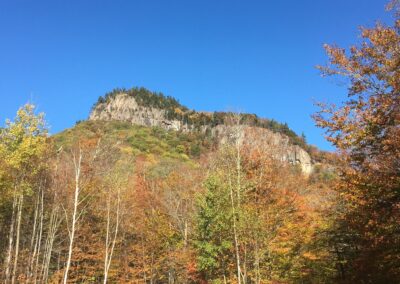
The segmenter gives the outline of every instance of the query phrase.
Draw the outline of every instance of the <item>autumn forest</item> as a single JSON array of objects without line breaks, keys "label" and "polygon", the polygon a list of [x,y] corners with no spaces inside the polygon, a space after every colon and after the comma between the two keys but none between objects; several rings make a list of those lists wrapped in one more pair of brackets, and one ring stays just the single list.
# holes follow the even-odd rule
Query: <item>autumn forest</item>
[{"label": "autumn forest", "polygon": [[[124,121],[98,119],[81,121],[71,128],[50,136],[45,116],[31,102],[21,107],[14,118],[7,120],[0,132],[0,278],[3,283],[236,283],[400,283],[400,28],[399,5],[395,0],[389,7],[396,19],[392,25],[377,23],[374,27],[361,28],[360,36],[350,48],[325,44],[328,63],[317,67],[321,75],[343,81],[348,85],[347,99],[340,105],[317,103],[313,118],[316,125],[325,131],[326,137],[336,148],[336,152],[326,152],[308,144],[305,136],[298,135],[285,124],[245,114],[232,112],[210,114],[191,111],[173,98],[150,92],[143,88],[116,89],[96,102],[105,110],[108,102],[123,93],[133,97],[141,109],[161,110],[169,121],[177,121],[186,129],[175,130],[165,127],[141,125]],[[299,162],[283,159],[289,146],[303,151],[312,160],[312,170],[305,173]],[[265,137],[280,137],[286,144],[269,142]],[[223,134],[216,135],[216,128],[224,130]]]}]

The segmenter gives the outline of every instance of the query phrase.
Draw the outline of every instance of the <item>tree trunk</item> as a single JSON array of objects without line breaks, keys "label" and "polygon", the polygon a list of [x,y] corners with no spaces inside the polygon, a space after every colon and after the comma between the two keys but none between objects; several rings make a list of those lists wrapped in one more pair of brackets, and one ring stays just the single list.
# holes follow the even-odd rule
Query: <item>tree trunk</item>
[{"label": "tree trunk", "polygon": [[42,239],[43,229],[44,207],[44,192],[42,188],[41,195],[41,201],[39,229],[37,241],[36,259],[35,261],[33,275],[34,279],[34,283],[36,283],[37,279],[38,268],[39,264],[39,260],[41,252]]},{"label": "tree trunk", "polygon": [[241,271],[240,256],[239,249],[238,238],[236,222],[236,213],[234,200],[234,196],[233,189],[232,189],[230,177],[229,176],[230,184],[230,193],[231,203],[233,223],[233,230],[235,247],[236,261],[237,270],[237,274],[238,284],[242,283],[241,282]]},{"label": "tree trunk", "polygon": [[255,282],[256,284],[260,284],[260,263],[259,248],[259,244],[258,239],[256,236],[256,240],[255,257],[255,263],[256,277]]},{"label": "tree trunk", "polygon": [[[48,278],[49,270],[53,248],[54,241],[56,237],[57,230],[62,220],[59,217],[59,211],[60,207],[59,207],[57,195],[58,195],[58,183],[54,183],[54,188],[52,188],[53,198],[52,206],[50,216],[50,220],[48,226],[47,236],[45,241],[44,252],[42,259],[42,263],[40,275],[39,280],[40,283],[47,283]],[[57,154],[57,163],[55,164],[53,180],[57,180],[58,172],[59,161],[59,157],[60,151]]]},{"label": "tree trunk", "polygon": [[53,209],[51,213],[48,232],[46,239],[43,258],[41,275],[40,279],[42,283],[47,283],[48,277],[49,269],[53,247],[54,242],[58,226],[60,221],[58,215],[58,209],[57,207],[53,207]]},{"label": "tree trunk", "polygon": [[110,267],[115,246],[119,228],[120,214],[120,189],[118,186],[117,195],[116,217],[116,221],[114,235],[111,245],[111,248],[109,248],[110,244],[109,242],[110,228],[110,224],[111,218],[110,220],[111,202],[111,197],[110,194],[108,198],[107,213],[107,225],[106,246],[106,254],[105,258],[104,275],[104,284],[106,284],[108,279],[108,274]]},{"label": "tree trunk", "polygon": [[16,193],[14,193],[11,222],[9,234],[9,243],[6,261],[5,262],[5,283],[8,283],[10,279],[11,273],[11,265],[13,248],[15,220],[15,212],[17,204],[17,197]]},{"label": "tree trunk", "polygon": [[16,240],[15,247],[14,261],[12,275],[11,283],[14,284],[17,276],[18,260],[19,252],[20,234],[20,230],[22,215],[23,200],[24,198],[22,192],[18,198],[17,220]]},{"label": "tree trunk", "polygon": [[36,283],[38,263],[40,254],[42,238],[43,223],[44,211],[44,193],[43,189],[39,189],[38,196],[35,208],[34,219],[34,223],[32,233],[30,249],[31,253],[29,257],[29,265],[27,268],[27,283],[29,283],[33,276],[33,282]]},{"label": "tree trunk", "polygon": [[35,241],[37,241],[37,232],[36,234],[38,219],[40,198],[40,194],[38,192],[36,202],[35,201],[34,221],[31,238],[30,247],[30,251],[28,263],[30,264],[25,268],[27,268],[26,275],[27,275],[27,279],[26,283],[29,283],[30,279],[32,276],[33,265],[35,258],[35,251],[37,246]]},{"label": "tree trunk", "polygon": [[109,245],[110,227],[110,212],[111,208],[110,193],[108,193],[107,202],[107,216],[106,235],[105,251],[104,268],[104,282],[102,283],[106,284],[107,283],[108,273],[107,266],[108,268],[108,263],[109,255],[108,257],[109,251]]},{"label": "tree trunk", "polygon": [[69,244],[68,255],[66,265],[63,281],[64,284],[66,284],[68,279],[68,275],[70,267],[72,255],[73,245],[75,233],[77,219],[78,213],[78,208],[80,188],[80,175],[81,171],[82,153],[81,149],[79,149],[79,157],[77,161],[75,156],[75,154],[73,159],[75,172],[75,184],[74,201],[72,218],[71,223],[71,229],[69,232],[69,237],[70,241]]}]

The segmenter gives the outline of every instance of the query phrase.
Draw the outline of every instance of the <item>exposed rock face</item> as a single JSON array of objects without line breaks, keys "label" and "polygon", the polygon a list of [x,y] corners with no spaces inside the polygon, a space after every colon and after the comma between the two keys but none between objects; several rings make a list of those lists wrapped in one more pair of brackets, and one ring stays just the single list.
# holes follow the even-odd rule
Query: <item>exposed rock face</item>
[{"label": "exposed rock face", "polygon": [[[313,167],[311,157],[305,150],[298,146],[291,144],[288,137],[282,134],[263,128],[244,126],[239,126],[239,129],[224,125],[219,125],[211,129],[212,135],[217,136],[221,144],[227,143],[233,137],[234,133],[238,133],[241,143],[250,144],[254,147],[259,147],[268,150],[277,160],[286,161],[292,164],[299,164],[304,174],[311,174]],[[138,105],[134,97],[125,94],[121,94],[116,96],[107,102],[98,104],[92,111],[88,120],[103,120],[108,121],[113,120],[131,122],[129,123],[151,127],[157,126],[169,130],[175,130],[190,131],[191,127],[176,120],[171,120],[167,119],[165,110],[154,108],[149,108]],[[206,127],[202,128],[205,132]]]},{"label": "exposed rock face", "polygon": [[89,117],[89,120],[107,120],[105,121],[113,120],[130,122],[134,124],[152,127],[155,126],[161,127],[170,130],[181,130],[182,126],[180,121],[166,119],[166,114],[164,110],[139,106],[134,98],[125,94],[120,94],[106,103],[102,103],[96,106],[92,111]]},{"label": "exposed rock face", "polygon": [[313,164],[310,155],[302,148],[300,146],[291,144],[288,137],[282,134],[273,132],[273,131],[266,129],[257,127],[243,126],[232,127],[223,125],[218,125],[212,129],[212,134],[218,137],[221,144],[232,142],[231,140],[239,139],[240,143],[257,148],[270,155],[276,159],[284,162],[288,162],[291,164],[300,166],[303,173],[310,174],[313,169]]}]

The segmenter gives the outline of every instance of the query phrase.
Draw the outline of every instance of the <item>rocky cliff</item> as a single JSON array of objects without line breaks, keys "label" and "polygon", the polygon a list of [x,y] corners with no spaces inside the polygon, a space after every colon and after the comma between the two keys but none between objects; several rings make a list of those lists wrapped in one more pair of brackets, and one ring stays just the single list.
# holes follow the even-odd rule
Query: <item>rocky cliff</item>
[{"label": "rocky cliff", "polygon": [[[108,121],[113,120],[129,122],[133,124],[141,125],[151,127],[161,127],[168,130],[183,131],[189,131],[195,127],[176,119],[168,119],[167,110],[149,106],[140,105],[133,96],[123,93],[110,97],[105,101],[97,103],[90,114],[89,120],[103,120]],[[257,127],[244,125],[240,127],[240,138],[243,144],[251,142],[258,147],[265,147],[269,148],[273,156],[277,159],[299,165],[304,173],[308,174],[312,172],[313,167],[311,157],[304,149],[297,145],[293,145],[290,140],[286,135],[280,133],[276,133],[268,129]],[[199,128],[201,132],[209,128],[213,136],[217,136],[221,144],[228,142],[232,134],[233,128],[226,125],[217,125],[209,126],[204,125]]]},{"label": "rocky cliff", "polygon": [[135,98],[126,94],[121,94],[112,98],[105,102],[96,105],[90,114],[89,120],[107,120],[105,121],[113,120],[130,122],[133,124],[141,125],[151,127],[158,126],[170,130],[181,130],[182,126],[181,122],[177,120],[170,120],[166,119],[166,111],[161,109],[141,106],[136,102]]},{"label": "rocky cliff", "polygon": [[[218,137],[221,144],[229,143],[231,139],[239,139],[240,143],[245,144],[250,147],[254,147],[261,151],[270,155],[276,159],[281,161],[300,166],[301,170],[306,174],[310,174],[313,169],[313,163],[311,158],[307,151],[300,147],[301,146],[291,144],[289,138],[283,134],[277,133],[267,129],[257,127],[245,126],[233,127],[222,125],[218,125],[212,129],[212,134]],[[239,135],[239,138],[234,136]]]}]

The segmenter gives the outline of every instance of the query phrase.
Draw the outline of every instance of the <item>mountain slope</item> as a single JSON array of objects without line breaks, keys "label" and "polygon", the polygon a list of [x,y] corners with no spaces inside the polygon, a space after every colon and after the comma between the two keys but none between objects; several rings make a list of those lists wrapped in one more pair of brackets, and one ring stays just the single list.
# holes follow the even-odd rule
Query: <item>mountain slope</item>
[{"label": "mountain slope", "polygon": [[284,124],[278,123],[272,120],[262,119],[252,114],[242,114],[235,118],[235,114],[223,112],[206,113],[193,111],[182,105],[175,99],[158,93],[154,93],[142,88],[134,88],[129,90],[117,89],[103,97],[100,97],[90,113],[89,120],[94,121],[117,121],[128,122],[132,124],[150,127],[158,127],[168,130],[178,131],[187,133],[191,132],[195,132],[216,138],[219,142],[227,141],[231,131],[229,129],[237,124],[241,125],[242,136],[244,141],[248,140],[249,133],[256,133],[259,141],[253,141],[273,146],[276,150],[277,146],[280,150],[274,155],[276,159],[299,165],[304,173],[310,174],[313,167],[312,159],[307,151],[307,146],[303,138],[298,136]]}]

